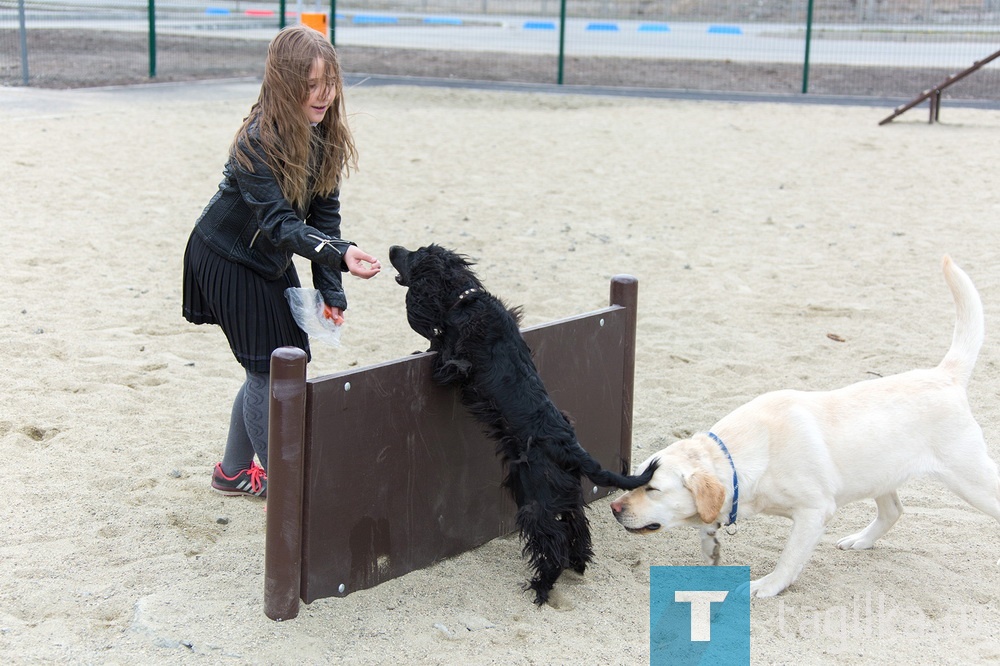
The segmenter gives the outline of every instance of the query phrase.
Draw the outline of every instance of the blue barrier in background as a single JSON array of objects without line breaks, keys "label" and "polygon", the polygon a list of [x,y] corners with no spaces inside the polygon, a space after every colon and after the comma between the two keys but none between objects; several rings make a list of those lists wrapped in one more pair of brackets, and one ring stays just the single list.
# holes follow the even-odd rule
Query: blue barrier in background
[{"label": "blue barrier in background", "polygon": [[398,19],[396,17],[388,16],[366,15],[355,15],[351,21],[355,24],[371,24],[394,25],[398,23]]},{"label": "blue barrier in background", "polygon": [[[339,21],[349,20],[356,25],[399,25],[399,18],[394,16],[376,15],[359,15],[349,16],[338,13],[335,19]],[[436,25],[459,26],[466,25],[461,18],[430,16],[422,18],[422,25]],[[591,22],[586,25],[585,30],[593,32],[620,32],[619,24],[612,22]],[[706,31],[711,34],[743,35],[742,27],[731,25],[710,25]],[[637,32],[656,33],[666,33],[671,32],[670,25],[662,23],[643,23],[636,28]],[[523,23],[522,28],[526,30],[556,30],[557,24],[551,21],[528,20]],[[231,14],[230,9],[219,7],[208,7],[204,10],[206,15],[219,16],[227,16]],[[271,15],[272,11],[259,11],[259,15]],[[248,10],[246,15],[258,15],[256,11]]]},{"label": "blue barrier in background", "polygon": [[[354,25],[399,25],[399,18],[394,16],[376,15],[355,15],[350,17],[339,13],[335,16],[338,21],[350,20]],[[461,26],[466,24],[461,18],[429,16],[422,19],[422,25],[433,25]],[[594,32],[620,32],[619,24],[613,22],[589,22],[584,30]],[[710,25],[706,31],[711,34],[743,35],[742,27],[731,25]],[[670,25],[662,23],[642,23],[637,28],[637,32],[656,33],[671,33]],[[529,20],[524,22],[522,28],[526,30],[556,30],[557,23],[550,21]],[[220,16],[227,16],[231,14],[230,9],[219,7],[209,7],[205,9],[205,15]],[[248,10],[246,15],[272,15],[269,10],[262,11]]]}]

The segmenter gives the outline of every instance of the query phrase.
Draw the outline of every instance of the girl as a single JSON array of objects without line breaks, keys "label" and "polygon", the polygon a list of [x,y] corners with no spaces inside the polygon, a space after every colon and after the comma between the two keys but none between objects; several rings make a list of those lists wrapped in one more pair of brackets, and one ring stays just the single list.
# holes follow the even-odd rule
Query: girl
[{"label": "girl", "polygon": [[[285,288],[301,286],[292,259],[293,253],[310,259],[314,286],[322,293],[325,316],[340,325],[347,303],[341,284],[342,271],[368,280],[380,271],[380,262],[340,236],[340,181],[357,165],[357,153],[346,119],[341,72],[335,48],[319,32],[301,25],[283,29],[269,45],[260,95],[233,141],[221,184],[191,232],[184,258],[183,315],[194,324],[217,324],[223,329],[233,353],[246,371],[246,379],[235,398],[223,461],[215,465],[211,487],[222,494],[266,497],[269,365],[271,352],[281,346],[296,346],[309,353],[308,337],[296,324],[284,294]],[[253,462],[255,452],[261,466]]]}]

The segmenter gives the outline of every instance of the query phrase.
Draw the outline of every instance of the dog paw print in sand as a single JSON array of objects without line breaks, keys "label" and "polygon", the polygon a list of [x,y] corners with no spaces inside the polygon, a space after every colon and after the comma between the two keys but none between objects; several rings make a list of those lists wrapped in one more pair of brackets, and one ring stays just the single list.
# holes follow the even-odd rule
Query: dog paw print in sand
[{"label": "dog paw print in sand", "polygon": [[[19,432],[36,442],[47,442],[60,433],[59,428],[49,427],[44,427],[33,425],[27,425],[19,428]],[[0,427],[0,435],[4,434],[2,427]]]},{"label": "dog paw print in sand", "polygon": [[130,388],[135,389],[154,387],[159,386],[167,382],[167,377],[160,372],[168,368],[167,364],[163,363],[151,363],[140,368],[141,373],[137,375],[131,374],[125,378],[124,384]]},{"label": "dog paw print in sand", "polygon": [[572,610],[576,607],[573,602],[565,593],[558,589],[554,589],[549,593],[549,597],[547,601],[547,606],[554,610],[563,612]]},{"label": "dog paw print in sand", "polygon": [[167,516],[168,525],[185,539],[188,544],[184,554],[190,557],[202,554],[206,547],[215,542],[228,522],[211,521],[203,517],[181,512],[169,512]]}]

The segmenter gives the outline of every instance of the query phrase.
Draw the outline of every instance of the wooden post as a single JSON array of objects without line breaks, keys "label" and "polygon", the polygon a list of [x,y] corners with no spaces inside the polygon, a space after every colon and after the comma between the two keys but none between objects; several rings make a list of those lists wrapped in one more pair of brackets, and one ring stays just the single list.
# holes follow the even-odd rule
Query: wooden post
[{"label": "wooden post", "polygon": [[303,476],[304,462],[306,400],[306,352],[295,347],[283,347],[274,351],[271,357],[268,450],[268,486],[264,569],[265,573],[264,608],[266,615],[273,620],[292,619],[298,615],[301,590]]},{"label": "wooden post", "polygon": [[625,327],[623,345],[624,362],[622,384],[622,419],[620,445],[620,454],[627,472],[631,472],[632,430],[636,335],[637,325],[638,281],[634,276],[621,274],[613,277],[610,290],[610,304],[624,307],[626,311]]}]

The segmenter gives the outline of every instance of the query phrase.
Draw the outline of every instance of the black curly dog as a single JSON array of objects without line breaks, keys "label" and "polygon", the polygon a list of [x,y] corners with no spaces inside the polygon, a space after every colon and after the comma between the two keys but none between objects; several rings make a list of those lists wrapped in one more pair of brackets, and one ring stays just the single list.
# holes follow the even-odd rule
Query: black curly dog
[{"label": "black curly dog", "polygon": [[535,591],[535,604],[544,604],[562,571],[568,568],[582,574],[593,555],[591,536],[581,488],[581,474],[600,486],[634,489],[648,483],[654,470],[647,468],[641,476],[628,476],[604,470],[578,443],[571,421],[552,403],[519,330],[520,308],[512,309],[485,290],[466,257],[434,244],[412,251],[396,245],[390,248],[390,262],[398,272],[396,282],[407,288],[406,309],[409,326],[430,342],[430,350],[436,352],[433,375],[435,383],[459,386],[462,403],[483,426],[486,434],[496,442],[496,452],[506,464],[505,485],[517,504],[516,524],[523,542],[523,550],[536,574],[527,587]]}]

